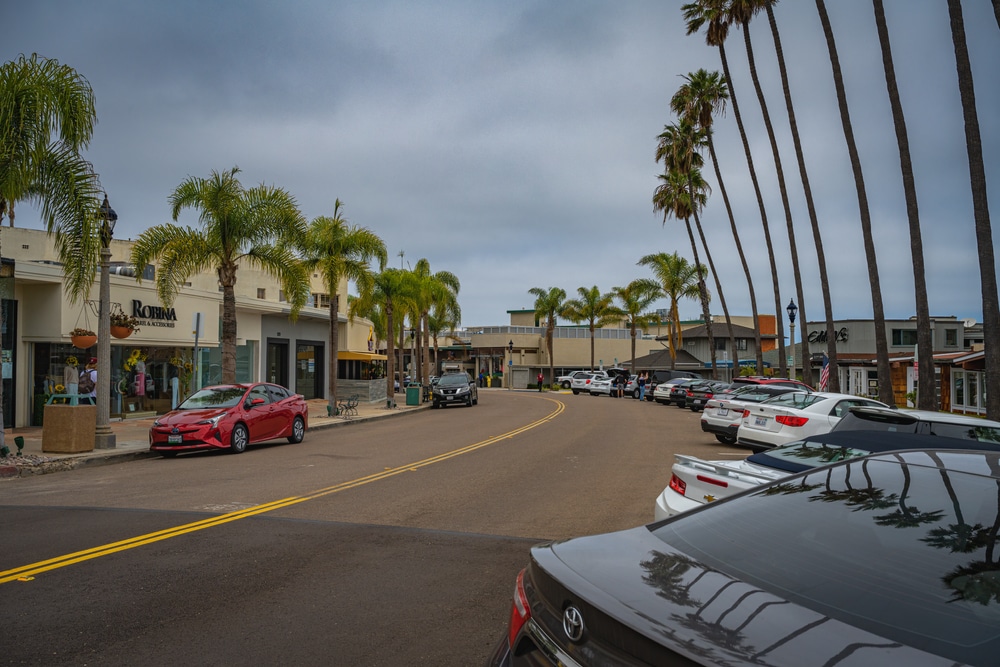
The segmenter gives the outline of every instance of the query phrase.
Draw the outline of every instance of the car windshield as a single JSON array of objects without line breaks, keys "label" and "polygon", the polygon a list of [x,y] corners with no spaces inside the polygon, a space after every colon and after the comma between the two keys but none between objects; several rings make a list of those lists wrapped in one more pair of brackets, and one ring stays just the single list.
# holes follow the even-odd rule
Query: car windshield
[{"label": "car windshield", "polygon": [[238,404],[246,392],[246,386],[217,386],[202,389],[193,394],[179,405],[177,409],[181,410],[213,408],[229,408]]},{"label": "car windshield", "polygon": [[809,468],[868,455],[870,451],[856,448],[826,445],[820,442],[800,442],[768,450],[750,457],[749,461],[783,469],[788,469],[796,472]]},{"label": "car windshield", "polygon": [[469,379],[464,374],[458,373],[456,374],[451,374],[443,376],[438,382],[437,385],[443,387],[451,387],[469,385]]},{"label": "car windshield", "polygon": [[928,452],[909,452],[851,461],[843,465],[822,468],[742,497],[650,526],[653,534],[671,548],[661,555],[668,561],[646,579],[648,585],[662,588],[664,597],[684,594],[693,609],[705,609],[715,599],[704,585],[716,572],[746,582],[738,587],[744,599],[755,592],[761,623],[780,610],[767,600],[769,593],[815,612],[801,619],[805,629],[828,617],[963,664],[995,664],[1000,644],[1000,606],[996,584],[1000,571],[994,556],[995,538],[988,527],[1000,524],[996,479],[989,474],[996,457],[936,452],[933,457],[955,464],[947,473],[933,465]]},{"label": "car windshield", "polygon": [[827,399],[823,396],[799,392],[794,392],[773,397],[763,402],[765,404],[769,406],[786,407],[801,409]]}]

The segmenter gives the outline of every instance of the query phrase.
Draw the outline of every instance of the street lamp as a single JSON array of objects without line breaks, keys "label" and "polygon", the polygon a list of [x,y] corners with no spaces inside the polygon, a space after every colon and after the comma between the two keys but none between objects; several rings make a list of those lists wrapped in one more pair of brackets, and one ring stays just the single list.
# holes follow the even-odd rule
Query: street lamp
[{"label": "street lamp", "polygon": [[795,319],[799,308],[795,304],[794,299],[791,299],[786,309],[790,323],[790,339],[792,356],[791,373],[791,379],[795,379]]},{"label": "street lamp", "polygon": [[110,207],[106,193],[103,202],[99,209],[102,221],[100,232],[101,247],[100,254],[100,283],[98,325],[98,361],[96,387],[97,403],[95,442],[95,449],[116,449],[116,437],[110,427],[110,405],[111,369],[110,356],[111,352],[110,337],[110,287],[109,268],[111,252],[110,244],[118,217],[115,211]]},{"label": "street lamp", "polygon": [[513,351],[514,342],[511,339],[508,344],[508,350],[510,357],[507,370],[507,387],[509,391],[512,387],[512,373]]}]

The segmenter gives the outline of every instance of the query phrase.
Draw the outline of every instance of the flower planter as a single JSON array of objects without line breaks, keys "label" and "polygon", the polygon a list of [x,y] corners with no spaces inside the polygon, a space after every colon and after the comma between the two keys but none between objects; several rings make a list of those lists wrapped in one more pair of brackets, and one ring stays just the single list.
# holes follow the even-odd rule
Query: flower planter
[{"label": "flower planter", "polygon": [[110,328],[110,332],[113,337],[120,339],[128,338],[134,331],[129,327],[123,326],[116,326],[112,325]]},{"label": "flower planter", "polygon": [[94,336],[72,336],[71,339],[73,346],[79,349],[88,349],[97,343],[97,335]]}]

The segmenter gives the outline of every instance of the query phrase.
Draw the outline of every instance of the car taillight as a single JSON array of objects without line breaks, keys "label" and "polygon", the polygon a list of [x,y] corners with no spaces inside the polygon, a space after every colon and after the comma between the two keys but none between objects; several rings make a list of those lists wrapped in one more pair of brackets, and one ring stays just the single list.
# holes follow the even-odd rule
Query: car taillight
[{"label": "car taillight", "polygon": [[531,617],[530,607],[525,593],[523,583],[525,570],[521,570],[517,577],[510,616],[508,636],[509,646],[513,650],[516,638],[521,629]]},{"label": "car taillight", "polygon": [[780,424],[791,427],[800,427],[808,422],[808,418],[804,417],[788,415],[779,415],[774,419]]},{"label": "car taillight", "polygon": [[744,409],[742,413],[742,418],[746,418],[750,416],[750,410],[748,409]]},{"label": "car taillight", "polygon": [[686,489],[686,483],[682,480],[675,474],[673,474],[670,480],[669,484],[669,488],[682,495],[685,495]]},{"label": "car taillight", "polygon": [[686,392],[685,393],[687,397],[691,397],[693,396],[693,392],[690,390],[686,390]]}]

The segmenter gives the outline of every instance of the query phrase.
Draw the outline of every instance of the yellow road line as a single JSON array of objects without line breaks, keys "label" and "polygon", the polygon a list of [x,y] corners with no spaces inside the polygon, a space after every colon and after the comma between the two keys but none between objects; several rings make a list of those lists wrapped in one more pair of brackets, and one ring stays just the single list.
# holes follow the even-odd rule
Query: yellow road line
[{"label": "yellow road line", "polygon": [[299,496],[295,496],[220,515],[206,519],[61,556],[0,572],[0,584],[18,580],[27,580],[38,574],[70,565],[104,556],[261,514],[386,479],[402,473],[412,471],[451,459],[516,436],[546,423],[565,411],[565,404],[560,401],[545,398],[556,405],[555,410],[539,420],[513,430],[464,447],[415,462],[406,464]]}]

